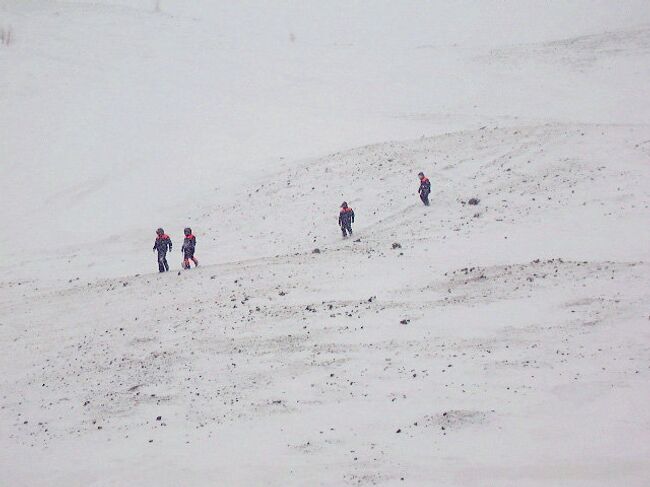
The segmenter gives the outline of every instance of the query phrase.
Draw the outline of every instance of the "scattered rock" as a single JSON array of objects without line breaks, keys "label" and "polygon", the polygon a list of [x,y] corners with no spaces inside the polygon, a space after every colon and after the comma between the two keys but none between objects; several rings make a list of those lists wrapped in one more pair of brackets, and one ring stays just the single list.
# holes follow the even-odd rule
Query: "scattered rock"
[{"label": "scattered rock", "polygon": [[480,201],[480,199],[476,198],[470,198],[468,202],[469,205],[478,205]]},{"label": "scattered rock", "polygon": [[321,252],[322,251],[318,248],[314,248],[316,249],[313,249],[312,253],[315,254],[320,254]]},{"label": "scattered rock", "polygon": [[404,319],[400,321],[400,324],[405,325],[411,322],[410,321],[409,319]]},{"label": "scattered rock", "polygon": [[394,242],[392,245],[392,249],[395,249],[402,248],[401,244],[397,242]]}]

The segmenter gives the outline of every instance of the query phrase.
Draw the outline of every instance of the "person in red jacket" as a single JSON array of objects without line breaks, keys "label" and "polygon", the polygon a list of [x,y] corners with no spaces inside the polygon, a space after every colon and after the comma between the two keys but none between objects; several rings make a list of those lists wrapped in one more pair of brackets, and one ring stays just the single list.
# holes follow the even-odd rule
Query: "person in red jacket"
[{"label": "person in red jacket", "polygon": [[157,249],[158,255],[158,260],[159,272],[164,272],[169,271],[169,266],[166,259],[166,254],[169,249],[170,253],[172,249],[172,243],[170,237],[163,232],[165,231],[161,228],[158,228],[156,231],[157,236],[153,248],[154,253]]},{"label": "person in red jacket", "polygon": [[351,225],[354,221],[355,216],[352,208],[348,206],[347,202],[344,201],[341,206],[339,217],[339,225],[342,230],[343,238],[347,237],[347,232],[349,232],[349,235],[352,236],[352,230]]},{"label": "person in red jacket", "polygon": [[185,236],[181,250],[184,254],[183,267],[185,269],[190,269],[190,260],[195,263],[195,267],[198,266],[198,260],[194,256],[195,249],[196,245],[196,237],[192,233],[192,229],[188,227],[184,229],[184,236]]},{"label": "person in red jacket", "polygon": [[420,196],[421,201],[423,202],[426,207],[430,205],[428,197],[431,191],[431,185],[429,180],[422,171],[418,174],[420,181],[420,186],[418,191]]}]

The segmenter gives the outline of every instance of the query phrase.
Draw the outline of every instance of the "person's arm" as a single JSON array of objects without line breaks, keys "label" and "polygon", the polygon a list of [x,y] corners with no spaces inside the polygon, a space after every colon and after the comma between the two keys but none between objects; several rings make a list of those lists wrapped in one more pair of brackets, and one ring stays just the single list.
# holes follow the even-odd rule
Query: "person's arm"
[{"label": "person's arm", "polygon": [[354,223],[355,215],[353,210],[351,210],[351,222]]},{"label": "person's arm", "polygon": [[172,250],[172,243],[171,238],[168,238],[167,240],[168,246],[170,253]]},{"label": "person's arm", "polygon": [[342,216],[340,212],[338,219],[338,223],[340,227],[342,224]]},{"label": "person's arm", "polygon": [[153,247],[153,251],[155,251],[157,247],[157,240],[155,240],[154,243]]}]

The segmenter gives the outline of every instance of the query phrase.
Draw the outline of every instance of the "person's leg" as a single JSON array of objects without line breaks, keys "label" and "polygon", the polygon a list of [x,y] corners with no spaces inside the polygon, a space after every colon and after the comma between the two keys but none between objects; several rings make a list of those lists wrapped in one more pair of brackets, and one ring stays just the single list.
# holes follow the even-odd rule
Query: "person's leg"
[{"label": "person's leg", "polygon": [[194,263],[195,265],[195,267],[199,265],[198,258],[197,260],[193,254],[191,257],[191,259]]},{"label": "person's leg", "polygon": [[424,202],[425,206],[429,206],[429,193],[425,193],[424,196]]},{"label": "person's leg", "polygon": [[169,267],[168,263],[166,259],[166,251],[164,251],[159,253],[159,261],[162,263],[163,271],[169,271]]},{"label": "person's leg", "polygon": [[342,236],[345,237],[347,237],[346,227],[344,223],[343,225],[341,225],[342,232]]},{"label": "person's leg", "polygon": [[158,260],[159,272],[165,272],[164,261],[165,257],[164,253],[159,252],[158,255]]},{"label": "person's leg", "polygon": [[349,234],[351,237],[353,233],[351,225],[351,222],[348,222],[347,225],[347,229],[349,233]]},{"label": "person's leg", "polygon": [[194,257],[194,253],[191,251],[187,251],[187,249],[184,253],[184,268],[186,269],[190,269],[190,258],[193,262],[195,260]]}]

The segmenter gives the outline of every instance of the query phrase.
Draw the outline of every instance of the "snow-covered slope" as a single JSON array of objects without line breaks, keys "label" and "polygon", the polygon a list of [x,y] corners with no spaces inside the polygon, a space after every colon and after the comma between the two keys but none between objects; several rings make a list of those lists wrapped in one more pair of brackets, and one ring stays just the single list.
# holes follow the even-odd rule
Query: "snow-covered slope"
[{"label": "snow-covered slope", "polygon": [[[0,239],[0,486],[377,485],[646,486],[650,477],[649,351],[648,347],[650,152],[650,12],[644,2],[430,2],[281,3],[281,4],[164,1],[0,2],[0,29],[12,30],[12,41],[0,51],[0,149],[0,207],[9,230]],[[162,224],[174,239],[173,272],[158,275],[151,248],[154,228]],[[181,229],[190,224],[197,233],[199,268],[179,273]],[[355,238],[342,241],[336,222],[339,204],[345,199],[356,210]],[[432,206],[424,209],[416,195],[420,169],[433,180]]]},{"label": "snow-covered slope", "polygon": [[[433,135],[483,126],[558,123],[649,123],[650,103],[648,58],[650,14],[646,2],[548,2],[490,1],[451,5],[446,2],[417,3],[365,2],[309,2],[274,4],[205,1],[59,2],[3,0],[0,4],[0,28],[12,31],[11,42],[0,49],[0,208],[12,229],[0,237],[0,265],[5,271],[19,263],[21,277],[53,277],[63,268],[70,274],[116,276],[149,270],[146,250],[154,228],[162,226],[177,236],[186,223],[198,223],[197,230],[205,242],[198,207],[236,200],[238,187],[255,187],[271,172],[290,168],[299,160],[372,143]],[[58,270],[39,265],[43,256]],[[20,235],[21,249],[15,249],[16,235]]]},{"label": "snow-covered slope", "polygon": [[[647,127],[548,125],[505,129],[487,128],[407,142],[380,144],[331,155],[287,172],[269,176],[244,209],[207,208],[201,219],[243,248],[224,247],[224,255],[198,254],[206,265],[187,273],[150,274],[102,280],[80,279],[54,289],[37,290],[38,282],[10,282],[3,285],[3,367],[1,431],[6,432],[3,460],[13,485],[387,485],[405,482],[416,485],[644,485],[648,478],[648,338],[648,202]],[[349,194],[358,216],[355,240],[340,241],[329,204]],[[413,174],[421,166],[428,166],[435,186],[433,206],[424,210],[404,188],[413,186]],[[467,206],[468,197],[481,198],[478,206]]]}]

